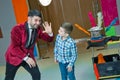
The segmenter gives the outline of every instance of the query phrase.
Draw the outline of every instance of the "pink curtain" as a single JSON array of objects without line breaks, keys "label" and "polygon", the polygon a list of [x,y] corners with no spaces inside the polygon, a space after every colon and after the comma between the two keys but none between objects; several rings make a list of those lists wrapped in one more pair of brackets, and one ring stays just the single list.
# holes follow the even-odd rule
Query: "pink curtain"
[{"label": "pink curtain", "polygon": [[[117,7],[116,0],[101,0],[101,4],[102,12],[103,16],[104,24],[105,27],[109,26],[113,19],[114,20],[117,16],[118,18],[118,14]],[[117,21],[115,25],[118,25],[119,23],[119,21]]]}]

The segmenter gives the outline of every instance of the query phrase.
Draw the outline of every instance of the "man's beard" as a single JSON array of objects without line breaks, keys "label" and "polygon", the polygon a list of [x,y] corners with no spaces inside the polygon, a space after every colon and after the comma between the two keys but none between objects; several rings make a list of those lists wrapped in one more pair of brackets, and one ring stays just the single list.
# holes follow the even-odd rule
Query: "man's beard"
[{"label": "man's beard", "polygon": [[30,27],[37,29],[38,27],[38,25],[33,25]]}]

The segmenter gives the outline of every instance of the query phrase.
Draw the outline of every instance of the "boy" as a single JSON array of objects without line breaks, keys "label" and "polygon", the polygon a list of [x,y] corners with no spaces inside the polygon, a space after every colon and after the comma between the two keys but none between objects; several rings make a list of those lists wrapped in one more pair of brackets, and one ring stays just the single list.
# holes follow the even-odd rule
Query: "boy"
[{"label": "boy", "polygon": [[72,24],[71,24],[67,22],[63,23],[60,27],[58,31],[59,34],[57,35],[55,45],[54,52],[55,62],[58,62],[59,64],[59,66],[61,74],[62,80],[67,80],[68,77],[69,79],[70,80],[76,80],[74,72],[74,64],[76,60],[77,56],[77,49],[75,41],[70,37],[70,33],[72,32],[73,28]]}]

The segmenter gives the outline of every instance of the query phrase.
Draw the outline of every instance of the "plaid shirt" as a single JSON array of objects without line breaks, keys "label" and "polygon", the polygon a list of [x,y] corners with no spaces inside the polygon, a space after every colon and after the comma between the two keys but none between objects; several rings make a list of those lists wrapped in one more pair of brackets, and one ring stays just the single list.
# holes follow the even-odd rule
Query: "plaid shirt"
[{"label": "plaid shirt", "polygon": [[77,49],[76,44],[73,39],[69,36],[66,38],[68,39],[62,40],[61,36],[57,35],[55,44],[54,53],[55,60],[59,61],[57,62],[65,63],[69,63],[68,66],[73,66],[76,60],[77,56]]}]

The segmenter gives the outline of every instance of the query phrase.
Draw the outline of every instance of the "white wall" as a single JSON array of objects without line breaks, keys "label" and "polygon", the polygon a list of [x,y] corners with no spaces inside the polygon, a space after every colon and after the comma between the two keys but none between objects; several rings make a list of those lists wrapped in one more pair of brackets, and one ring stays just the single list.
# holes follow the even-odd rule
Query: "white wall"
[{"label": "white wall", "polygon": [[[119,21],[120,24],[120,3],[120,0],[117,0],[117,5],[118,9],[117,7],[118,11]],[[120,35],[120,25],[119,23],[119,25],[115,26],[116,34],[116,35]]]},{"label": "white wall", "polygon": [[118,9],[119,19],[120,21],[120,0],[117,0],[117,5]]},{"label": "white wall", "polygon": [[3,38],[0,38],[0,65],[5,65],[5,60],[4,55],[7,48],[9,44],[10,40],[10,33],[12,26],[16,24],[15,18],[12,5],[12,0],[0,0],[0,25],[2,30],[3,36]]}]

